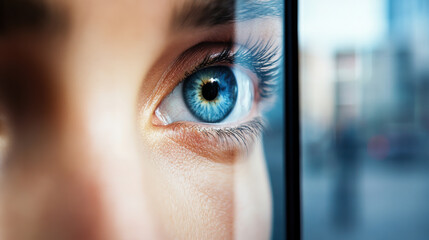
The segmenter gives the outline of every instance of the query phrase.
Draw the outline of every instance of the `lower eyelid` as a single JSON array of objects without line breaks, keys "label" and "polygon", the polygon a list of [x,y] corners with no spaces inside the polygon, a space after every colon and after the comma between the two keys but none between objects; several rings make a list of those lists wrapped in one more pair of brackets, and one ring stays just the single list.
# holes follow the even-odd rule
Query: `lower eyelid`
[{"label": "lower eyelid", "polygon": [[207,155],[210,157],[219,155],[230,154],[233,152],[247,152],[253,143],[259,139],[266,126],[265,120],[261,117],[255,117],[249,121],[230,127],[217,127],[204,125],[188,122],[178,122],[162,127],[162,135],[168,138],[178,144],[200,155]]}]

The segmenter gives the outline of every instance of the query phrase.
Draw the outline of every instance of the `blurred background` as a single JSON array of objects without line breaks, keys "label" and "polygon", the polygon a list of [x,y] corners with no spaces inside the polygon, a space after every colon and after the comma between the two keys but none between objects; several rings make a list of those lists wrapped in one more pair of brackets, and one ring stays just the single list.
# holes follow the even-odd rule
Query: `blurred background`
[{"label": "blurred background", "polygon": [[429,0],[299,0],[300,77],[302,178],[303,236],[304,240],[317,239],[368,239],[372,240],[429,239],[429,45]]}]

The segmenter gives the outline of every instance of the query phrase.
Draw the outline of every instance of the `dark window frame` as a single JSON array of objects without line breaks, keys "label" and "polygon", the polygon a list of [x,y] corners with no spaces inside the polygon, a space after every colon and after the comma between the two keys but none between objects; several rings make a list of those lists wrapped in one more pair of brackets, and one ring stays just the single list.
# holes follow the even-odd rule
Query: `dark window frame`
[{"label": "dark window frame", "polygon": [[285,66],[284,70],[285,84],[285,129],[285,158],[286,214],[286,237],[290,240],[301,240],[301,201],[300,178],[300,128],[299,121],[300,117],[299,104],[299,76],[298,41],[298,0],[285,0],[285,14],[284,21],[285,31],[285,54],[284,60]]}]

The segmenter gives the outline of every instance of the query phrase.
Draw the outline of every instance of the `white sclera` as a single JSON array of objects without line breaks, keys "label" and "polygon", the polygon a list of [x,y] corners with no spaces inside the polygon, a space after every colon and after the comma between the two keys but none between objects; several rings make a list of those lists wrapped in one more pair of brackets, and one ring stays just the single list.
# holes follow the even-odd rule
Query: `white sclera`
[{"label": "white sclera", "polygon": [[[159,119],[165,125],[180,121],[203,122],[194,117],[186,105],[183,96],[183,82],[181,82],[161,103],[154,113]],[[229,115],[223,120],[217,124],[229,123],[238,121],[246,117],[249,113],[252,107],[253,101],[253,91],[254,93],[253,83],[249,76],[242,71],[236,68],[231,68],[236,78],[237,84],[237,99],[235,105]]]}]

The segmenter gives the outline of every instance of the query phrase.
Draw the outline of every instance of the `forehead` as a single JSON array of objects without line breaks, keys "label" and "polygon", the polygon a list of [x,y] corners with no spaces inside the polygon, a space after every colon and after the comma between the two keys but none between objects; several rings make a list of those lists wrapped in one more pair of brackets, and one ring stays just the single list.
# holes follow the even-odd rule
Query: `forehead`
[{"label": "forehead", "polygon": [[154,26],[163,29],[169,24],[171,28],[202,27],[207,27],[232,22],[236,20],[247,20],[267,16],[271,16],[278,17],[282,15],[282,0],[236,0],[160,0],[156,1],[144,0],[112,0],[108,1],[98,0],[7,0],[3,5],[3,11],[5,23],[6,28],[10,25],[22,24],[33,25],[33,27],[57,21],[62,23],[62,27],[66,27],[68,23],[78,20],[81,22],[87,22],[94,19],[103,20],[102,23],[109,24],[113,27],[119,25],[125,26],[142,25],[144,29],[149,29]]},{"label": "forehead", "polygon": [[60,27],[63,33],[80,27],[84,24],[90,27],[94,25],[100,27],[108,25],[110,29],[120,28],[125,30],[137,25],[139,29],[148,30],[160,29],[165,30],[170,21],[173,10],[178,6],[182,5],[186,0],[159,0],[155,1],[141,0],[35,0],[7,0],[2,3],[2,23],[0,27],[0,32],[11,30],[44,30],[48,27]]},{"label": "forehead", "polygon": [[167,31],[173,10],[177,4],[181,4],[182,0],[177,1],[171,0],[159,0],[155,1],[145,0],[57,0],[50,0],[51,1],[45,3],[55,12],[59,13],[69,24],[70,31],[82,29],[89,29],[85,31],[95,31],[113,36],[120,36],[122,37],[128,35],[123,33],[131,33],[131,37],[137,37],[141,34],[150,32],[154,36]]},{"label": "forehead", "polygon": [[[110,73],[119,68],[129,75],[134,71],[135,79],[148,70],[150,63],[165,50],[167,46],[178,42],[171,39],[195,38],[200,32],[193,29],[210,29],[214,31],[213,35],[222,35],[212,29],[212,27],[235,21],[261,17],[268,15],[277,16],[281,13],[277,9],[281,9],[278,0],[245,0],[241,1],[229,0],[7,0],[6,5],[12,14],[6,18],[8,27],[13,30],[18,29],[24,32],[49,33],[36,35],[49,36],[48,41],[52,35],[61,36],[57,45],[49,43],[43,37],[41,41],[36,42],[32,36],[23,38],[26,43],[29,38],[34,46],[31,50],[39,50],[44,54],[50,51],[44,51],[40,46],[52,49],[54,59],[64,58],[55,62],[67,67],[62,74],[74,82],[78,79],[87,85],[91,82],[99,82],[102,78],[104,83],[107,78],[100,75]],[[92,71],[95,69],[104,69],[104,72]],[[8,42],[17,42],[12,39]],[[111,79],[113,74],[108,74]]]}]

